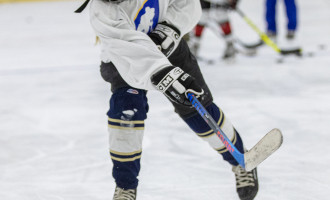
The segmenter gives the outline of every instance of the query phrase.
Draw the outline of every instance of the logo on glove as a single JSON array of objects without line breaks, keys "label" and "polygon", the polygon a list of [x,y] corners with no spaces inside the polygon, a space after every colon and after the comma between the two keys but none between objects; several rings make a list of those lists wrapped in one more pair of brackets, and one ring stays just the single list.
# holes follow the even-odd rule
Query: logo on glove
[{"label": "logo on glove", "polygon": [[159,90],[163,92],[165,92],[165,91],[170,84],[171,86],[171,84],[174,80],[171,75],[168,75],[157,85],[158,89]]}]

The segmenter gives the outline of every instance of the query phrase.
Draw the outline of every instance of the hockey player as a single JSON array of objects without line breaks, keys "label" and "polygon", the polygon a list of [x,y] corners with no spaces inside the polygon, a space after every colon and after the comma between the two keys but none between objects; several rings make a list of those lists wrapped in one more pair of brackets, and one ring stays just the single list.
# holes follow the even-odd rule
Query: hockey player
[{"label": "hockey player", "polygon": [[208,26],[209,21],[215,22],[219,26],[223,33],[222,34],[225,41],[226,45],[222,58],[224,59],[235,58],[236,51],[233,45],[233,39],[230,21],[229,22],[228,9],[235,9],[238,0],[200,0],[202,8],[202,16],[198,23],[194,29],[190,34],[189,45],[193,53],[193,54],[197,56],[203,31],[206,26]]},{"label": "hockey player", "polygon": [[90,18],[91,24],[101,43],[101,76],[111,84],[112,95],[110,99],[110,108],[108,112],[108,118],[110,153],[113,164],[113,174],[116,184],[113,200],[136,200],[138,181],[137,177],[140,170],[140,162],[142,151],[142,142],[144,131],[144,122],[147,118],[148,106],[146,90],[158,90],[164,94],[174,106],[176,112],[197,135],[209,143],[211,147],[221,154],[225,161],[231,164],[236,178],[237,191],[241,199],[250,200],[256,196],[258,189],[257,169],[248,172],[241,168],[207,124],[203,120],[191,105],[186,96],[188,92],[195,94],[222,129],[240,151],[244,151],[243,143],[240,136],[231,123],[213,101],[212,95],[204,80],[195,57],[191,53],[185,41],[181,39],[183,35],[189,32],[197,23],[201,15],[201,9],[199,0],[91,0],[90,11]]},{"label": "hockey player", "polygon": [[[296,30],[297,28],[297,10],[295,0],[284,0],[288,22],[287,27],[287,34],[286,36],[288,40],[294,39]],[[276,39],[277,34],[276,13],[276,6],[277,0],[266,0],[266,13],[267,31],[267,35],[273,39]]]}]

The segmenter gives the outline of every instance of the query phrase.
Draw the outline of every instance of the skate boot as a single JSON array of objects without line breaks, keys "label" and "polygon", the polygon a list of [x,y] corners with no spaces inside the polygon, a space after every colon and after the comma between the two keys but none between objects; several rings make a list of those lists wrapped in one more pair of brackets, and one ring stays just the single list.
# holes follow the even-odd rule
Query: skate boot
[{"label": "skate boot", "polygon": [[295,37],[295,31],[293,30],[288,30],[286,37],[288,40],[293,40]]},{"label": "skate boot", "polygon": [[243,200],[253,200],[257,194],[258,190],[258,183],[257,170],[256,168],[249,172],[245,171],[242,167],[238,165],[239,166],[233,166],[232,170],[235,174],[236,182],[236,189],[240,199]]},{"label": "skate boot", "polygon": [[117,186],[115,190],[115,191],[114,195],[113,200],[136,200],[136,189],[124,189]]},{"label": "skate boot", "polygon": [[270,38],[268,39],[270,39],[274,42],[276,43],[277,41],[277,33],[273,31],[267,31],[266,35]]},{"label": "skate boot", "polygon": [[225,60],[234,59],[236,54],[236,49],[234,47],[233,42],[227,42],[227,45],[223,55],[222,58],[223,59]]},{"label": "skate boot", "polygon": [[281,44],[280,48],[283,50],[288,51],[295,51],[294,55],[299,56],[301,56],[301,47],[300,43],[295,34],[295,31],[293,30],[288,30],[286,37],[286,41],[282,44]]}]

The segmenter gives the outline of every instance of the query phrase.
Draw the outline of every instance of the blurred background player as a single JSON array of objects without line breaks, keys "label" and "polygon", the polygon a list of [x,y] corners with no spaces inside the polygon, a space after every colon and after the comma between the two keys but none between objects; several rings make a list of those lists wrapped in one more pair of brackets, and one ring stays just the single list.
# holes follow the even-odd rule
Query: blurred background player
[{"label": "blurred background player", "polygon": [[219,26],[222,31],[223,38],[225,39],[226,45],[222,58],[227,59],[234,58],[236,53],[233,43],[233,38],[232,33],[231,26],[228,15],[229,9],[235,9],[237,4],[238,0],[200,0],[202,8],[202,16],[200,20],[194,29],[189,35],[189,45],[191,50],[193,54],[197,56],[200,45],[202,35],[204,28],[208,26],[210,22],[215,24]]},{"label": "blurred background player", "polygon": [[[291,45],[297,46],[295,39],[296,32],[297,28],[297,9],[296,5],[295,0],[283,0],[285,5],[287,18],[287,28],[286,37],[287,41],[292,48],[293,46]],[[276,41],[278,33],[277,27],[276,16],[276,8],[277,0],[266,0],[266,15],[267,31],[267,35],[274,41]]]}]

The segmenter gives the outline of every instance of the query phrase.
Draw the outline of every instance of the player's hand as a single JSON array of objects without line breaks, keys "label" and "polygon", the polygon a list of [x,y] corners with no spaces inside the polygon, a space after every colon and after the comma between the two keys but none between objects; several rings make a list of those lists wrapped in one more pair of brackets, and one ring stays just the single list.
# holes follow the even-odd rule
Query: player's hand
[{"label": "player's hand", "polygon": [[151,78],[152,83],[155,85],[158,90],[162,92],[173,102],[187,106],[191,106],[192,105],[187,98],[187,93],[193,93],[197,99],[198,98],[203,99],[204,92],[202,88],[198,85],[193,77],[186,73],[181,69],[177,67],[170,66],[162,69],[154,74]]},{"label": "player's hand", "polygon": [[165,22],[160,22],[150,34],[149,32],[149,36],[152,40],[158,47],[167,58],[171,55],[178,45],[180,41],[180,31],[175,27]]}]

